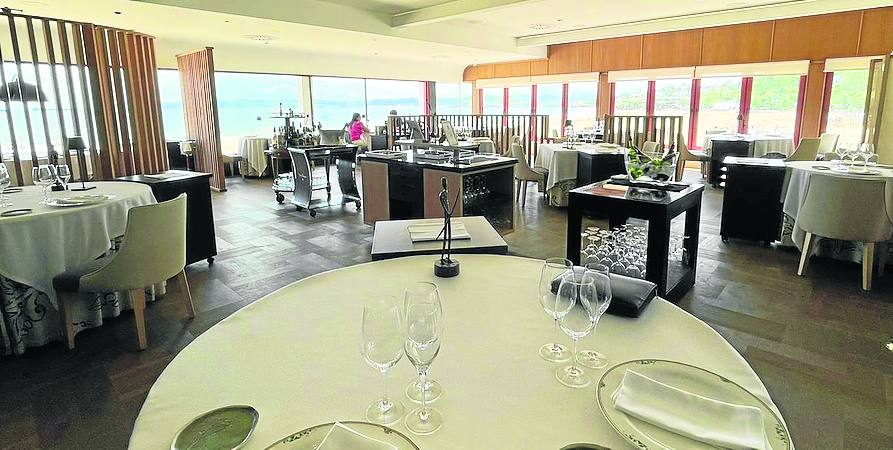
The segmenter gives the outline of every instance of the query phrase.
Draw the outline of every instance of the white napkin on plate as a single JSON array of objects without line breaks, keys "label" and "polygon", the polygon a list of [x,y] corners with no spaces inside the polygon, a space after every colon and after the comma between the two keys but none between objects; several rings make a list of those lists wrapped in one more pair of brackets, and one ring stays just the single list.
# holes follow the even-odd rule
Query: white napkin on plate
[{"label": "white napkin on plate", "polygon": [[316,450],[397,450],[396,446],[366,436],[338,422],[336,422],[329,431]]},{"label": "white napkin on plate", "polygon": [[620,385],[612,397],[616,409],[651,424],[704,443],[737,450],[768,449],[761,412],[759,408],[728,403],[694,394],[660,382],[633,371],[627,370]]}]

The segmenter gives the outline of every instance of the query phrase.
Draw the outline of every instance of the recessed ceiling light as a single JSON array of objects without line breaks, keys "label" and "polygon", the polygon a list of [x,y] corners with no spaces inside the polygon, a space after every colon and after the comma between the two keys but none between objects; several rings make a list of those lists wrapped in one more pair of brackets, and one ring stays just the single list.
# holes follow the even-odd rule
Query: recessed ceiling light
[{"label": "recessed ceiling light", "polygon": [[528,29],[529,28],[533,30],[545,30],[552,27],[551,26],[551,25],[539,23],[538,24],[534,24],[528,25]]},{"label": "recessed ceiling light", "polygon": [[255,41],[262,42],[268,42],[272,40],[272,36],[256,34],[254,35],[244,35],[244,38]]}]

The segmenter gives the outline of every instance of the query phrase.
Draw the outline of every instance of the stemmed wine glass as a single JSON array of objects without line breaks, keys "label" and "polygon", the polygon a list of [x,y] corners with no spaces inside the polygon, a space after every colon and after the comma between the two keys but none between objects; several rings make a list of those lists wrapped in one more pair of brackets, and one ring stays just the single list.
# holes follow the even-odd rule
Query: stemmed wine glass
[{"label": "stemmed wine glass", "polygon": [[566,310],[559,320],[560,327],[573,341],[571,364],[556,371],[556,376],[560,383],[566,386],[574,388],[581,388],[589,385],[591,381],[585,374],[584,370],[577,366],[575,360],[578,340],[588,335],[595,325],[596,306],[594,301],[597,297],[594,279],[590,272],[585,271],[581,274],[569,273],[562,275],[557,295],[560,300],[556,303]]},{"label": "stemmed wine glass", "polygon": [[[595,306],[595,316],[592,333],[594,334],[595,328],[600,318],[608,308],[612,299],[611,282],[611,274],[609,269],[605,266],[601,264],[587,264],[585,268],[585,274],[588,274],[595,288],[594,292],[596,296],[595,300],[591,301],[592,305]],[[605,368],[608,363],[607,357],[603,354],[594,350],[582,350],[577,353],[575,358],[577,362],[585,367],[596,369]]]},{"label": "stemmed wine glass", "polygon": [[366,417],[369,421],[386,425],[396,423],[403,416],[404,408],[401,402],[389,398],[387,388],[387,373],[404,355],[404,330],[402,326],[402,318],[398,301],[392,297],[370,299],[364,306],[361,333],[361,352],[367,364],[381,372],[383,380],[383,396],[370,405],[366,411]]},{"label": "stemmed wine glass", "polygon": [[557,342],[559,325],[558,322],[561,317],[567,311],[562,311],[557,304],[559,297],[553,291],[553,283],[559,283],[560,277],[567,273],[572,273],[573,267],[572,263],[568,260],[564,258],[550,258],[545,261],[542,269],[539,284],[539,298],[541,305],[546,313],[553,319],[555,329],[554,334],[556,338],[555,342],[545,344],[540,348],[539,353],[542,358],[550,362],[564,362],[570,359],[567,348]]},{"label": "stemmed wine glass", "polygon": [[[419,374],[421,387],[425,385],[428,368],[440,351],[442,339],[442,315],[434,295],[430,294],[407,296],[405,304],[406,334],[404,349],[407,357],[416,368]],[[439,411],[428,406],[426,396],[421,394],[421,406],[413,410],[406,416],[405,423],[407,429],[414,433],[423,435],[430,434],[436,431],[442,426],[443,420]],[[431,286],[436,295],[436,286]]]},{"label": "stemmed wine glass", "polygon": [[11,177],[5,164],[6,163],[0,163],[0,208],[11,206],[11,203],[7,202],[8,198],[4,193],[7,188],[11,185]]},{"label": "stemmed wine glass", "polygon": [[37,167],[32,167],[32,179],[34,183],[43,186],[43,199],[39,204],[45,204],[49,201],[48,192],[48,188],[56,181],[56,175],[54,166],[48,165],[40,165]]},{"label": "stemmed wine glass", "polygon": [[56,165],[56,171],[57,175],[61,180],[64,186],[67,188],[69,180],[71,179],[71,172],[69,166],[64,164],[62,165]]},{"label": "stemmed wine glass", "polygon": [[[404,312],[408,321],[409,308],[411,304],[421,303],[432,304],[436,311],[439,317],[439,328],[442,333],[443,321],[443,313],[441,299],[436,285],[429,282],[418,282],[406,290],[404,301]],[[423,400],[423,391],[424,393],[424,401],[431,402],[440,397],[443,391],[442,387],[438,382],[427,377],[428,365],[417,366],[419,380],[413,382],[408,385],[406,389],[406,394],[409,399],[420,404]],[[425,379],[424,384],[421,380],[424,374]]]}]

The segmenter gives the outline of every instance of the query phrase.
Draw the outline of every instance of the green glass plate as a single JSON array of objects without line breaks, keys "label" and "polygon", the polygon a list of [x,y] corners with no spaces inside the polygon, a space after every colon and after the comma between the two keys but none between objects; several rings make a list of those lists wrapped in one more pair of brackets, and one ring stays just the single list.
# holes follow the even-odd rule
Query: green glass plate
[{"label": "green glass plate", "polygon": [[176,434],[170,450],[235,450],[241,448],[249,439],[258,421],[259,415],[258,411],[249,405],[232,405],[210,411],[194,419]]}]

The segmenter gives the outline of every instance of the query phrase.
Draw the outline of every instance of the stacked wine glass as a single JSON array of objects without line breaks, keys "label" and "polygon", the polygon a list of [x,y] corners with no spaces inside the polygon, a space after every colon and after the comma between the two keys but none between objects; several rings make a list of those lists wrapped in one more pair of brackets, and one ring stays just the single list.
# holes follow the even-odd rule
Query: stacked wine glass
[{"label": "stacked wine glass", "polygon": [[581,242],[585,245],[581,250],[581,260],[586,264],[597,263],[609,268],[611,273],[638,278],[644,278],[646,274],[647,246],[647,233],[645,227],[623,224],[613,230],[606,230],[595,227],[588,227],[581,235]]}]

